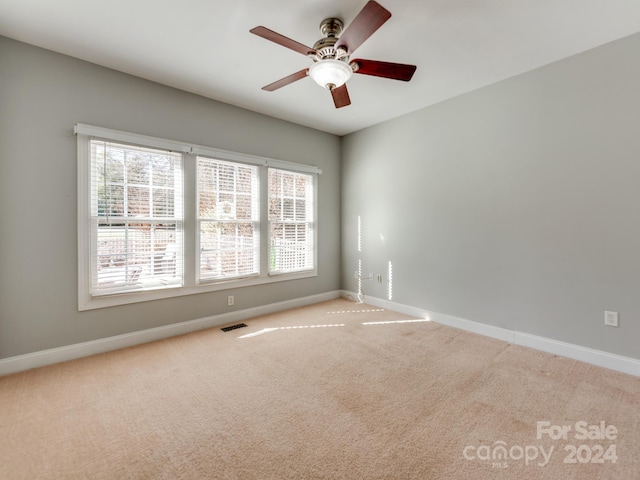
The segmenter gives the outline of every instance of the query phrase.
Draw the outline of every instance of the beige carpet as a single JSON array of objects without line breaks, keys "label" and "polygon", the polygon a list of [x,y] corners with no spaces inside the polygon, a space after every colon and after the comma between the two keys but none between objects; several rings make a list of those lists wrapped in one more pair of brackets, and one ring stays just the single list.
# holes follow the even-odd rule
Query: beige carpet
[{"label": "beige carpet", "polygon": [[[3,480],[63,478],[112,479],[262,479],[640,479],[640,379],[428,322],[370,323],[409,320],[406,316],[341,299],[246,321],[249,327],[226,332],[214,329],[0,378],[0,476]],[[583,421],[591,434],[601,437],[601,421],[608,438],[576,439],[582,430]],[[570,426],[566,439],[551,439],[547,432],[561,431],[562,426]],[[537,438],[538,421],[549,427]]]}]

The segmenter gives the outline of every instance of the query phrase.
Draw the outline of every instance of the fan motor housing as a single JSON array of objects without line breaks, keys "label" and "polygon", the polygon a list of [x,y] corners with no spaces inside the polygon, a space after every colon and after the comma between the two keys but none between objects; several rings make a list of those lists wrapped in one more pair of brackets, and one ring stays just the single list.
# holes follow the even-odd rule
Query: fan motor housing
[{"label": "fan motor housing", "polygon": [[332,59],[348,61],[347,52],[342,49],[335,49],[334,47],[339,38],[338,38],[344,27],[343,22],[337,18],[327,18],[320,23],[320,30],[324,37],[319,40],[314,44],[313,48],[317,53],[313,55],[315,61],[319,61],[327,59]]}]

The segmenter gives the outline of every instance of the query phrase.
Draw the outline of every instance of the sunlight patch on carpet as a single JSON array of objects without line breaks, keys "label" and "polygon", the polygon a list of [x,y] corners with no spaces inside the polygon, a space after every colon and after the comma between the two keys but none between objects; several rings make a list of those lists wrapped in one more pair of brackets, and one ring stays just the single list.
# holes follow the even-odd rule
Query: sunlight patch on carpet
[{"label": "sunlight patch on carpet", "polygon": [[367,322],[363,322],[362,325],[379,325],[398,324],[411,323],[430,322],[430,318],[427,318],[423,319],[419,319],[403,320],[387,321]]},{"label": "sunlight patch on carpet", "polygon": [[307,329],[321,328],[342,327],[346,326],[346,324],[323,324],[321,325],[310,325],[296,326],[278,327],[266,328],[256,332],[248,334],[238,337],[239,338],[248,338],[257,336],[279,330]]},{"label": "sunlight patch on carpet", "polygon": [[334,311],[330,311],[326,313],[329,314],[338,314],[357,313],[366,313],[379,312],[383,312],[386,310],[384,309],[361,309],[359,310],[350,310]]}]

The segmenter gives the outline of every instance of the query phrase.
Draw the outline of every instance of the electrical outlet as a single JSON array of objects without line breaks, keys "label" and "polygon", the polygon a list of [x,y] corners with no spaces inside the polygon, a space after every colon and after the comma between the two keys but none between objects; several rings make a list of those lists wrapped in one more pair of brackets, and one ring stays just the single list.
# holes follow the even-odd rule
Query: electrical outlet
[{"label": "electrical outlet", "polygon": [[359,277],[358,271],[356,269],[354,272],[354,279],[358,279]]},{"label": "electrical outlet", "polygon": [[382,274],[378,274],[377,277],[377,281],[378,283],[382,283],[383,279]]},{"label": "electrical outlet", "polygon": [[605,317],[604,322],[606,326],[618,327],[619,323],[618,312],[606,311],[605,312]]},{"label": "electrical outlet", "polygon": [[235,304],[235,297],[233,295],[229,295],[227,300],[228,306],[234,306]]}]

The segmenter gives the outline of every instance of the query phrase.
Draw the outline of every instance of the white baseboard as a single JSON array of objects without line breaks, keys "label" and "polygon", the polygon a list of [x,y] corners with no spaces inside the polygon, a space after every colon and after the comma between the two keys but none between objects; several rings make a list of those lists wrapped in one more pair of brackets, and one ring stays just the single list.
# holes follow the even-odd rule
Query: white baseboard
[{"label": "white baseboard", "polygon": [[[640,376],[640,360],[551,339],[517,331],[510,330],[452,316],[405,305],[382,299],[368,296],[364,298],[364,303],[420,318],[428,318],[434,322],[471,332],[505,341],[514,344],[532,348],[542,351],[585,362],[590,364],[633,375]],[[343,297],[357,298],[357,294],[343,290]]]},{"label": "white baseboard", "polygon": [[[357,298],[356,293],[345,291],[334,291],[320,294],[212,316],[145,330],[8,358],[0,360],[0,376],[127,347],[253,318],[258,316],[339,298],[339,296]],[[437,323],[543,351],[629,374],[640,376],[640,360],[521,332],[509,330],[386,300],[367,296],[364,300],[367,304],[420,318],[427,318]]]},{"label": "white baseboard", "polygon": [[342,291],[333,291],[324,293],[237,311],[229,312],[202,318],[106,338],[7,358],[0,360],[0,376],[110,351],[197,331],[245,320],[259,316],[340,298]]}]

